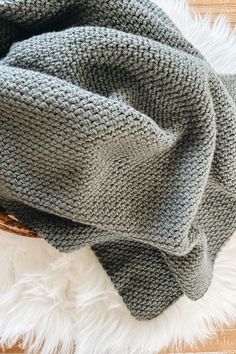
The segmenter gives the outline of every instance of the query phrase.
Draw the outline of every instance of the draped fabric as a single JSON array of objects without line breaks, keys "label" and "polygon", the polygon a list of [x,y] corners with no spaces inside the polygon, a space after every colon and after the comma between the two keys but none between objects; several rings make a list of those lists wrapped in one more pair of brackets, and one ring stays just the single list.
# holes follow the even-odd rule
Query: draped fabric
[{"label": "draped fabric", "polygon": [[163,11],[147,0],[87,0],[51,1],[15,0],[0,2],[0,206],[20,219],[23,224],[34,229],[51,244],[63,252],[69,252],[87,245],[91,246],[133,315],[139,319],[150,319],[158,315],[183,294],[194,300],[202,296],[210,285],[215,257],[236,228],[236,81],[234,76],[219,77],[203,57],[183,36]]}]

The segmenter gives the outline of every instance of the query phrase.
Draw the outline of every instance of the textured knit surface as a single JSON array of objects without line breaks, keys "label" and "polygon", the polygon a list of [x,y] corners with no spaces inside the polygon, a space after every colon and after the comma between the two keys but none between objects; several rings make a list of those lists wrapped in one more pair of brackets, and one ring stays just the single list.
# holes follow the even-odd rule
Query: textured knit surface
[{"label": "textured knit surface", "polygon": [[147,0],[89,0],[49,1],[17,0],[0,2],[0,181],[0,205],[20,219],[26,226],[31,227],[61,251],[71,251],[85,245],[91,245],[133,315],[140,319],[149,319],[156,316],[184,293],[194,300],[202,296],[210,284],[214,260],[219,250],[236,228],[236,132],[235,77],[218,77],[199,52],[188,43],[174,25],[160,9]]}]

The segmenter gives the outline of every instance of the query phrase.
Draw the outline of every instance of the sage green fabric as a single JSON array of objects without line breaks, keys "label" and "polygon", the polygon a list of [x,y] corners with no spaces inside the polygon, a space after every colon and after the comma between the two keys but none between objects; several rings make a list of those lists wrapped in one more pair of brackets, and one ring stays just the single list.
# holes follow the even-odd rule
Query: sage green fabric
[{"label": "sage green fabric", "polygon": [[91,246],[133,315],[139,319],[152,319],[184,294],[194,301],[204,295],[211,281],[214,261],[220,249],[236,229],[236,129],[235,76],[219,77],[202,56],[183,36],[162,10],[147,0],[63,0],[18,0],[0,2],[0,181],[0,205],[21,220],[23,224],[34,229],[52,245],[65,253],[87,245]]}]

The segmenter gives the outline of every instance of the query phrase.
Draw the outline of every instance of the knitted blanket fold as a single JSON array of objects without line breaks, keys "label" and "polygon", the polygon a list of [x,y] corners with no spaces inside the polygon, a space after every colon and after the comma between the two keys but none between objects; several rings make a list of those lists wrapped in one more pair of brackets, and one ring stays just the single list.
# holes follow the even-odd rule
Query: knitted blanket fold
[{"label": "knitted blanket fold", "polygon": [[183,36],[163,11],[147,0],[37,0],[0,1],[0,206],[16,216],[24,225],[34,229],[50,243],[61,251],[68,252],[87,245],[92,247],[130,311],[137,319],[150,319],[157,316],[183,294],[194,300],[204,295],[211,281],[214,261],[221,248],[236,229],[236,76],[218,76],[203,57]]}]

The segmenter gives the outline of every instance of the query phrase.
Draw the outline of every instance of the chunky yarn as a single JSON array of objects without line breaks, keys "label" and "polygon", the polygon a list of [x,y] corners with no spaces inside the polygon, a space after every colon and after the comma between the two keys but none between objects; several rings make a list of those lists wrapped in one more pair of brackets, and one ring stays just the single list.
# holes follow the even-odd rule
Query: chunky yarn
[{"label": "chunky yarn", "polygon": [[183,36],[163,11],[147,0],[26,0],[0,1],[0,206],[20,219],[25,226],[32,228],[59,250],[68,252],[87,245],[92,247],[132,314],[139,319],[150,319],[158,315],[183,294],[194,300],[204,295],[211,281],[213,264],[217,253],[236,229],[236,83],[235,76],[219,77],[203,57]]}]

